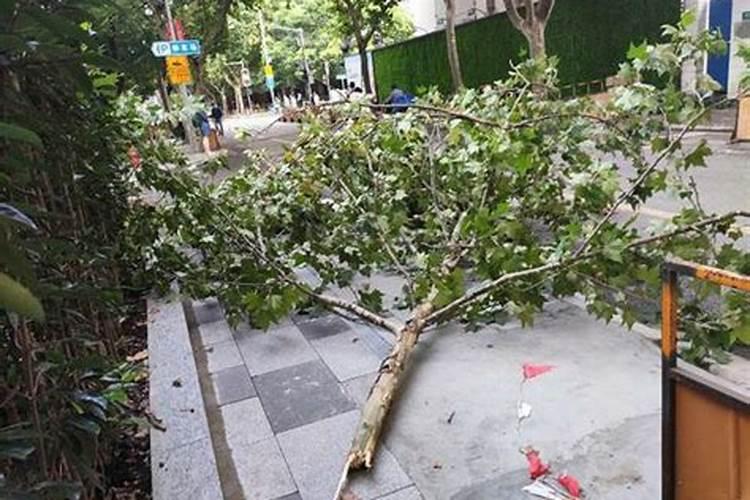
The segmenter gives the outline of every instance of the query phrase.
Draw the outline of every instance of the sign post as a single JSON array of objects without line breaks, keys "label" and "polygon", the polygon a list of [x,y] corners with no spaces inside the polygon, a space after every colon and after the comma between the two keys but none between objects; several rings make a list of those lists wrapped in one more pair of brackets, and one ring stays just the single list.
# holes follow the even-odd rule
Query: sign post
[{"label": "sign post", "polygon": [[[179,55],[184,57],[185,66],[188,72],[188,77],[190,72],[186,53],[178,53],[172,54],[172,43],[181,43],[184,41],[178,41],[177,36],[175,23],[171,13],[170,0],[164,0],[164,6],[167,19],[170,41],[166,43],[168,50],[163,42],[158,42],[153,45],[159,44],[158,55],[152,44],[152,52],[158,57],[166,57],[169,55]],[[192,128],[192,124],[190,119],[186,117],[182,122],[184,133],[187,140],[191,147],[195,148],[198,143],[195,137],[195,132]],[[188,91],[185,84],[177,84],[184,101],[188,95]],[[169,71],[170,64],[167,60],[168,73],[171,81],[171,75]],[[197,50],[200,54],[200,44],[198,41],[197,46]],[[184,71],[178,75],[174,75],[184,77]],[[169,51],[169,54],[164,52],[165,50]],[[183,46],[180,45],[180,51]]]}]

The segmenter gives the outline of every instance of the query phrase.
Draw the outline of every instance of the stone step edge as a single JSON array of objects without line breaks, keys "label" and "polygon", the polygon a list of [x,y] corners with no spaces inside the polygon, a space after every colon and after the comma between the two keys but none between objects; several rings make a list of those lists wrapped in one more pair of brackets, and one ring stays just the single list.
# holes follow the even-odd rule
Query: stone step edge
[{"label": "stone step edge", "polygon": [[147,331],[148,335],[150,410],[166,429],[162,431],[155,428],[150,430],[152,486],[153,500],[170,500],[176,498],[189,498],[193,500],[213,500],[223,498],[219,474],[191,340],[184,306],[181,299],[173,297],[167,298],[149,298],[147,306]]}]

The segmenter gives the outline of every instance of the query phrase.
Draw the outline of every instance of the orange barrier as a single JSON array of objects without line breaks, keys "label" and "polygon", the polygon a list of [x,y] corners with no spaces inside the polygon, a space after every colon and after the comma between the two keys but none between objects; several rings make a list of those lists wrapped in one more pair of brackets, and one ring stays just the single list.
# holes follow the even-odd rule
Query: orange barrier
[{"label": "orange barrier", "polygon": [[678,275],[684,275],[750,293],[750,277],[689,262],[673,260],[664,265],[662,295],[662,500],[750,500],[750,393],[706,371],[677,359],[678,297]]}]

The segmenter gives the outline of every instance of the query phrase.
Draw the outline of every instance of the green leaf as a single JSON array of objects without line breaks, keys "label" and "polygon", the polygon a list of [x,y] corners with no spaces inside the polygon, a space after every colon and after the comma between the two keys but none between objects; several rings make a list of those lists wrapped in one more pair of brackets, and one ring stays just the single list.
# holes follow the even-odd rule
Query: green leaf
[{"label": "green leaf", "polygon": [[746,345],[750,345],[750,315],[746,315],[740,325],[736,327],[732,330],[732,336],[742,343]]},{"label": "green leaf", "polygon": [[648,58],[648,43],[645,41],[638,45],[631,44],[628,50],[627,54],[627,58],[631,60],[635,60],[644,61]]},{"label": "green leaf", "polygon": [[11,140],[26,142],[39,147],[43,146],[42,142],[39,136],[34,132],[25,128],[4,122],[0,122],[0,138]]},{"label": "green leaf", "polygon": [[0,458],[20,460],[26,460],[35,450],[35,446],[19,441],[15,441],[11,442],[0,442]]},{"label": "green leaf", "polygon": [[30,291],[4,273],[0,273],[0,308],[40,321],[44,321],[44,311],[40,302],[32,295]]},{"label": "green leaf", "polygon": [[35,230],[39,229],[38,228],[32,219],[31,219],[22,212],[14,207],[10,205],[4,203],[0,203],[0,216],[27,226]]},{"label": "green leaf", "polygon": [[695,166],[706,166],[705,158],[711,155],[712,151],[710,147],[708,146],[707,142],[704,138],[694,149],[692,152],[685,156],[685,159],[684,159],[686,167]]}]

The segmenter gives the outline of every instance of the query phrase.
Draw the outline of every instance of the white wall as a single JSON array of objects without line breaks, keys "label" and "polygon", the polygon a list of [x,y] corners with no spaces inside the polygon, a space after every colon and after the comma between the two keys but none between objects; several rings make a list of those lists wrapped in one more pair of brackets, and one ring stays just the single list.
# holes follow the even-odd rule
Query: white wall
[{"label": "white wall", "polygon": [[[353,82],[364,91],[365,87],[362,76],[360,59],[359,54],[353,54],[345,56],[344,61],[345,70],[347,81],[347,87],[349,82]],[[374,89],[374,72],[371,52],[367,53],[371,85],[371,88]]]},{"label": "white wall", "polygon": [[[742,12],[750,12],[750,0],[733,0],[733,14],[732,43],[731,47],[732,55],[730,62],[729,75],[729,84],[728,95],[731,97],[737,97],[739,82],[743,73],[747,69],[745,64],[740,58],[736,56],[736,52],[739,47],[740,43],[750,44],[750,38],[739,38],[738,28],[742,22]],[[744,23],[750,23],[750,21],[744,21]],[[748,31],[746,26],[744,32]]]},{"label": "white wall", "polygon": [[[425,33],[441,29],[445,26],[445,7],[444,0],[403,0],[401,6],[411,17],[416,27],[415,36],[419,36]],[[488,5],[493,4],[492,0],[455,0],[456,22],[460,24],[482,18],[489,14],[505,11],[503,0],[494,0],[494,12],[489,12]]]},{"label": "white wall", "polygon": [[415,26],[415,36],[434,31],[437,29],[436,18],[437,20],[436,7],[438,2],[442,3],[443,0],[403,0],[401,6],[410,16]]}]

